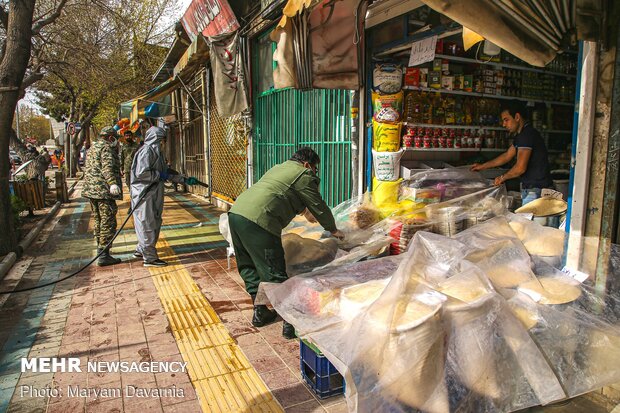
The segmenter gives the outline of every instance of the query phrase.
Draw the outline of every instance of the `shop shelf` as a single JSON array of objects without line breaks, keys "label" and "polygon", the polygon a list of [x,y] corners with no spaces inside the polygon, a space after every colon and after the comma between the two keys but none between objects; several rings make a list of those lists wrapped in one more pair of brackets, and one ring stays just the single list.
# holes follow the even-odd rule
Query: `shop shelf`
[{"label": "shop shelf", "polygon": [[433,128],[450,129],[461,129],[465,130],[467,129],[480,130],[480,129],[500,131],[506,131],[506,129],[502,127],[495,126],[473,125],[457,125],[435,124],[414,123],[410,122],[403,122],[403,125],[413,127]]},{"label": "shop shelf", "polygon": [[304,340],[300,340],[300,367],[302,376],[305,381],[312,389],[318,397],[322,399],[343,393],[345,384],[342,376],[323,354],[312,344]]},{"label": "shop shelf", "polygon": [[476,148],[417,148],[407,147],[406,150],[409,151],[433,152],[437,151],[438,152],[477,152],[481,150],[482,149]]},{"label": "shop shelf", "polygon": [[492,66],[501,67],[531,72],[540,73],[570,78],[576,78],[576,75],[568,74],[541,69],[530,67],[506,63],[489,61],[489,62],[477,60],[475,59],[449,55],[440,54],[436,54],[434,57],[447,60],[452,61]]},{"label": "shop shelf", "polygon": [[512,100],[518,100],[526,102],[545,103],[556,105],[573,107],[575,103],[553,101],[537,99],[524,98],[511,96],[507,96],[491,94],[486,94],[475,92],[469,92],[458,90],[436,89],[434,88],[424,87],[404,86],[403,89],[408,90],[413,90],[438,93],[459,95],[481,97],[493,99]]},{"label": "shop shelf", "polygon": [[553,134],[572,134],[572,130],[541,130],[541,132]]}]

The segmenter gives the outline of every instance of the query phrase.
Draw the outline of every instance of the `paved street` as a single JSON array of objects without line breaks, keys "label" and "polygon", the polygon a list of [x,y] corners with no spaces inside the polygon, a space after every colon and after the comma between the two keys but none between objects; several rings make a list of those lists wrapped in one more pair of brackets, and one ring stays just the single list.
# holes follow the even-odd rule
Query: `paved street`
[{"label": "paved street", "polygon": [[[343,412],[347,410],[342,396],[320,401],[300,380],[298,340],[284,340],[281,336],[281,321],[259,330],[251,326],[252,305],[234,266],[228,271],[225,250],[226,245],[217,228],[219,211],[190,196],[172,194],[166,198],[163,229],[158,246],[161,258],[172,264],[164,268],[143,268],[141,261],[132,257],[136,239],[131,218],[114,245],[113,254],[123,259],[123,264],[102,268],[92,265],[77,276],[50,286],[23,293],[0,296],[0,412],[201,412],[232,411]],[[72,202],[64,206],[2,283],[2,289],[25,288],[57,280],[84,265],[96,252],[91,234],[90,207],[80,195],[79,183]],[[89,362],[169,362],[188,363],[186,372],[65,372],[47,373],[21,372],[21,357],[79,357],[82,368]],[[128,203],[119,204],[119,224],[126,218]]]}]

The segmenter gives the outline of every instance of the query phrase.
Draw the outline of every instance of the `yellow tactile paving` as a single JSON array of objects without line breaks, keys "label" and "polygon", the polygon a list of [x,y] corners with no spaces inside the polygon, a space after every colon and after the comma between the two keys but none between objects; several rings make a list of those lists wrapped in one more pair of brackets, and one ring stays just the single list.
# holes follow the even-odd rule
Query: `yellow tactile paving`
[{"label": "yellow tactile paving", "polygon": [[[282,408],[241,350],[230,336],[225,327],[184,266],[180,264],[173,251],[164,237],[160,237],[157,247],[160,255],[168,257],[169,266],[161,268],[150,267],[149,271],[157,290],[169,321],[183,359],[188,363],[188,373],[198,395],[203,412],[283,412]],[[183,215],[181,210],[174,215]]]},{"label": "yellow tactile paving", "polygon": [[[204,231],[204,227],[162,232],[157,247],[160,256],[168,261],[169,266],[161,268],[148,267],[149,272],[157,290],[172,331],[183,359],[188,363],[188,372],[199,399],[203,412],[227,412],[262,413],[283,412],[282,408],[241,350],[235,343],[217,314],[183,265],[179,262],[170,244],[177,245],[186,245],[188,236],[195,242],[201,242],[205,237],[193,237],[199,232]],[[174,200],[166,198],[165,203],[164,225],[195,222],[196,218],[186,210],[177,206]],[[116,248],[133,251],[136,238],[133,232],[133,220],[129,219],[124,231],[115,244]],[[125,218],[129,198],[125,196],[124,202],[120,203],[117,218],[119,226]],[[171,241],[166,240],[165,235],[172,236]]]}]

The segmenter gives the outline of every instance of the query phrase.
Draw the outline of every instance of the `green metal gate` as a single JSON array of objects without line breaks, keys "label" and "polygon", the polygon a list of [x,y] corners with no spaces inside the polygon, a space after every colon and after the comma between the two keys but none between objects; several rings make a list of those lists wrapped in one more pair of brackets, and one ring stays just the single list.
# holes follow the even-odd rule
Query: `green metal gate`
[{"label": "green metal gate", "polygon": [[253,147],[254,159],[254,181],[256,182],[269,168],[290,158],[299,147],[306,146],[312,147],[321,158],[319,173],[321,180],[320,190],[327,203],[332,207],[350,198],[352,188],[350,94],[349,90],[337,90],[315,89],[307,91],[301,91],[294,89],[264,91],[256,100]]}]

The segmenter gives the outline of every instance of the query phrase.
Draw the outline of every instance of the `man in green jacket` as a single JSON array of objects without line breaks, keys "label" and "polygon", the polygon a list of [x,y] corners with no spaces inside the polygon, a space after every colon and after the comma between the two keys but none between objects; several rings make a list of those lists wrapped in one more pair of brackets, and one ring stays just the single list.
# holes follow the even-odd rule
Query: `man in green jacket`
[{"label": "man in green jacket", "polygon": [[[281,237],[282,231],[296,215],[305,212],[308,217],[310,213],[327,231],[337,238],[345,237],[337,228],[331,211],[319,193],[319,179],[315,174],[321,158],[310,148],[304,147],[297,151],[291,159],[270,169],[259,181],[239,196],[229,213],[229,223],[238,270],[245,283],[246,289],[254,302],[260,281],[280,283],[288,279]],[[277,315],[275,311],[270,310],[264,305],[255,305],[252,324],[258,328],[274,321]],[[282,333],[285,338],[295,338],[294,327],[285,321]]]}]

